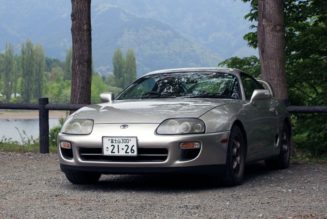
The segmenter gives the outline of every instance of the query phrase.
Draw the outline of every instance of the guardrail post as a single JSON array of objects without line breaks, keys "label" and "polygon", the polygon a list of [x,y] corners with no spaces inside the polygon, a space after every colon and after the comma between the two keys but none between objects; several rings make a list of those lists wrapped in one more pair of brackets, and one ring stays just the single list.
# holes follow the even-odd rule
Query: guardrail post
[{"label": "guardrail post", "polygon": [[39,139],[40,149],[40,153],[45,154],[45,153],[49,153],[49,111],[50,110],[46,109],[46,105],[49,103],[48,98],[39,98]]}]

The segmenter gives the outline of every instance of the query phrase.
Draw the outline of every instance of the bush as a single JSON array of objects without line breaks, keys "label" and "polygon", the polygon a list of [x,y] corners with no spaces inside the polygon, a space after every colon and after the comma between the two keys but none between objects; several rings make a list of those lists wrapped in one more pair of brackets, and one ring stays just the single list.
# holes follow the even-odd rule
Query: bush
[{"label": "bush", "polygon": [[314,115],[299,115],[293,117],[293,138],[296,148],[297,149],[305,152],[309,152],[313,157],[319,157],[327,154],[327,147],[326,143],[327,135],[327,115],[318,115],[312,114]]},{"label": "bush", "polygon": [[50,129],[49,134],[49,141],[50,147],[56,147],[57,145],[57,137],[64,123],[65,119],[61,118],[59,120],[59,125],[54,127]]}]

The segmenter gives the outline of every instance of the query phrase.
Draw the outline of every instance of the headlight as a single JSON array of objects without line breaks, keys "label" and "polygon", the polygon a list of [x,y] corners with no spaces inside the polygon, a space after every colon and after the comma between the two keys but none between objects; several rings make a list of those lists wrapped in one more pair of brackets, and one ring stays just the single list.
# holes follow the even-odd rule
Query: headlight
[{"label": "headlight", "polygon": [[69,134],[82,135],[86,135],[91,133],[93,128],[93,120],[87,119],[72,119],[67,121],[66,121],[61,130],[62,133]]},{"label": "headlight", "polygon": [[168,135],[187,134],[195,134],[204,133],[205,131],[205,125],[203,121],[199,119],[191,118],[184,118],[182,119],[168,119],[162,122],[157,129],[157,134],[164,135]]}]

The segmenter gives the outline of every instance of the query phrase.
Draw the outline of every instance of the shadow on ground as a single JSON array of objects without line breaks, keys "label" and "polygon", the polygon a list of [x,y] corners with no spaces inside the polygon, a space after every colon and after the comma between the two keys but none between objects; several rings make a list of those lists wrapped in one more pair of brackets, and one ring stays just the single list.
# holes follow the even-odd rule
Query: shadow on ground
[{"label": "shadow on ground", "polygon": [[[148,175],[103,175],[98,183],[93,185],[72,185],[67,182],[67,184],[70,189],[100,191],[107,192],[116,190],[137,191],[162,192],[181,192],[190,191],[220,189],[218,188],[229,189],[223,183],[222,179],[219,175],[197,174],[152,174]],[[255,183],[258,180],[268,175],[271,175],[278,172],[267,169],[263,163],[256,163],[256,164],[247,165],[244,183],[240,186],[230,188],[232,189]]]}]

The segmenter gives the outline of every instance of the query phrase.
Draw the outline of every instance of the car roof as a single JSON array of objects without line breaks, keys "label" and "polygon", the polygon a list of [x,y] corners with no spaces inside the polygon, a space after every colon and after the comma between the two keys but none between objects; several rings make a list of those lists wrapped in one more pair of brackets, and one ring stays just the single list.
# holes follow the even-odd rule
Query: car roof
[{"label": "car roof", "polygon": [[197,71],[206,72],[219,72],[224,73],[239,74],[241,71],[237,69],[231,68],[227,68],[209,67],[194,67],[192,68],[182,68],[166,69],[158,70],[150,72],[144,75],[144,76],[156,74],[174,73],[183,72],[199,72]]}]

